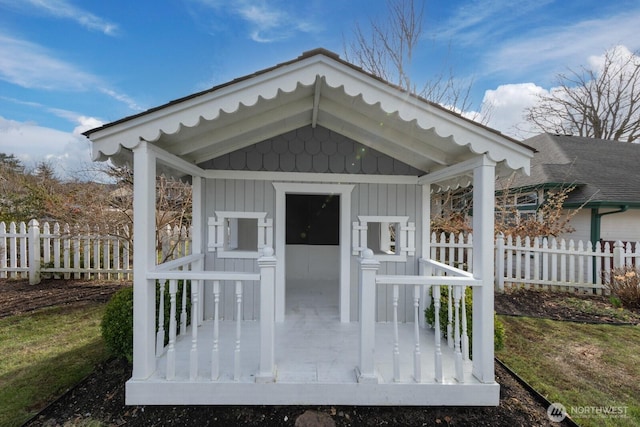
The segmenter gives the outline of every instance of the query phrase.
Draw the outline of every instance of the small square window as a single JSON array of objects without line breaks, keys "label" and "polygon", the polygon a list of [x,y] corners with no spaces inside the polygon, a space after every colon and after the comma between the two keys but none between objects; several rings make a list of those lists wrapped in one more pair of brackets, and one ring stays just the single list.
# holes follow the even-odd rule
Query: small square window
[{"label": "small square window", "polygon": [[359,222],[353,223],[353,255],[359,254],[363,250],[367,248],[373,251],[375,260],[386,261],[402,262],[406,261],[407,255],[412,256],[415,254],[415,225],[412,223],[408,223],[408,217],[404,216],[358,216]]},{"label": "small square window", "polygon": [[258,238],[258,218],[226,218],[225,228],[224,245],[225,250],[255,251],[258,246],[257,240]]},{"label": "small square window", "polygon": [[367,222],[367,242],[368,246],[375,254],[382,255],[397,255],[400,247],[401,246],[399,240],[400,234],[395,231],[400,230],[400,223],[380,222]]},{"label": "small square window", "polygon": [[266,219],[266,212],[229,212],[217,211],[215,217],[209,218],[209,238],[208,247],[209,251],[217,251],[220,258],[258,258],[260,250],[266,246],[272,246],[272,219]]}]

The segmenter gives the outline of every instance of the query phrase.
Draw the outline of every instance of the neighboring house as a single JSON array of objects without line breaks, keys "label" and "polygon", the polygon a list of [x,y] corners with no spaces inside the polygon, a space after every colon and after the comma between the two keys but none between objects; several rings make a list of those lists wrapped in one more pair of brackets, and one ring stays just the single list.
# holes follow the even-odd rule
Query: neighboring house
[{"label": "neighboring house", "polygon": [[534,212],[544,200],[547,191],[565,187],[575,187],[569,194],[563,205],[566,209],[579,210],[569,223],[576,231],[561,237],[577,240],[596,242],[601,240],[608,241],[640,241],[640,144],[545,133],[528,139],[522,142],[537,151],[532,159],[530,176],[518,175],[511,184],[511,188],[518,191],[517,206],[521,212]]},{"label": "neighboring house", "polygon": [[[93,158],[134,165],[134,346],[132,379],[126,383],[127,404],[344,404],[367,405],[498,405],[499,387],[494,378],[493,339],[493,200],[495,175],[517,170],[528,171],[533,150],[499,133],[403,91],[340,59],[336,54],[318,49],[279,65],[86,132],[92,142]],[[473,272],[468,273],[429,260],[430,194],[434,190],[466,184],[474,182],[474,224]],[[154,182],[158,172],[188,178],[193,184],[193,228],[192,255],[157,266],[154,253]],[[451,291],[448,340],[424,326],[423,308],[433,300],[437,311],[447,309],[440,301],[440,286]],[[473,337],[469,336],[461,298],[467,285],[473,288]],[[180,280],[190,281],[191,325],[188,320],[187,295]],[[166,330],[163,306],[170,305]]]}]

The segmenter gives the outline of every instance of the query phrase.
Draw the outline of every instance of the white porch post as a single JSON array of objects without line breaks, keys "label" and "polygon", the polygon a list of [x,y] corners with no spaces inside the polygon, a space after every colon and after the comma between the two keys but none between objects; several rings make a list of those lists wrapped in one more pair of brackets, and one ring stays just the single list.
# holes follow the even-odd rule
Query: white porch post
[{"label": "white porch post", "polygon": [[359,281],[360,301],[360,340],[359,363],[356,374],[359,383],[377,383],[378,379],[375,369],[375,320],[376,298],[376,289],[375,278],[381,263],[373,258],[373,252],[369,249],[362,250],[362,257],[359,261],[360,265]]},{"label": "white porch post", "polygon": [[192,176],[192,219],[191,254],[201,254],[204,250],[203,238],[204,228],[203,195],[203,179],[198,176]]},{"label": "white porch post", "polygon": [[[203,197],[204,181],[200,176],[192,176],[192,207],[191,254],[200,254],[204,253],[204,234],[205,230]],[[197,281],[198,290],[197,290],[200,300],[200,306],[198,309],[198,322],[201,323],[204,319],[204,306],[205,302],[204,293],[204,281]],[[204,260],[199,262],[195,267],[199,271],[204,270]]]},{"label": "white porch post", "polygon": [[[420,258],[424,260],[430,259],[431,246],[430,242],[431,234],[430,224],[431,210],[431,184],[424,184],[421,186],[422,192],[421,194],[422,198],[421,220],[422,230],[421,253]],[[420,317],[418,321],[422,329],[427,327],[424,313],[431,303],[431,299],[428,286],[422,286],[420,297],[420,304],[419,311]],[[420,263],[419,268],[419,275],[428,276],[432,275],[432,269],[430,264]]]},{"label": "white porch post", "polygon": [[275,278],[276,260],[273,249],[270,246],[263,249],[263,256],[257,260],[259,264],[261,277],[260,284],[260,358],[259,371],[256,377],[256,382],[262,383],[273,382],[275,377],[275,360],[274,356],[275,350]]},{"label": "white porch post", "polygon": [[496,163],[484,156],[481,165],[473,168],[473,274],[476,279],[482,280],[482,286],[473,287],[473,375],[483,383],[495,383],[494,360],[494,245],[495,164]]},{"label": "white porch post", "polygon": [[147,379],[155,370],[155,280],[148,280],[145,275],[156,265],[155,246],[155,186],[156,160],[154,155],[145,141],[141,141],[133,150],[134,160],[134,198],[133,202],[134,220],[134,262],[133,271],[134,283],[133,366],[132,378],[137,379]]}]

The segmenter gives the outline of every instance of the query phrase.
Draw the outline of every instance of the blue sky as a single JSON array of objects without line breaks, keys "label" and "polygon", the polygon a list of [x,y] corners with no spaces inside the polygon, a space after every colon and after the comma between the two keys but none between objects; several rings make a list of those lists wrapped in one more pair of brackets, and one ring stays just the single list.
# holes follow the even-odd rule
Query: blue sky
[{"label": "blue sky", "polygon": [[[167,0],[163,1],[139,0],[0,0],[0,151],[16,155],[28,165],[45,158],[57,164],[64,176],[90,161],[88,145],[81,132],[293,58],[310,49],[323,47],[344,56],[343,41],[351,39],[355,22],[366,28],[370,19],[380,18],[387,8],[383,0]],[[605,2],[598,0],[426,0],[425,30],[411,75],[417,83],[450,66],[457,77],[474,80],[473,108],[479,110],[484,98],[494,104],[488,125],[520,139],[529,136],[514,131],[524,108],[533,102],[533,95],[552,89],[554,74],[584,65],[591,66],[607,49],[621,45],[632,51],[640,50],[640,1],[620,0]]]}]

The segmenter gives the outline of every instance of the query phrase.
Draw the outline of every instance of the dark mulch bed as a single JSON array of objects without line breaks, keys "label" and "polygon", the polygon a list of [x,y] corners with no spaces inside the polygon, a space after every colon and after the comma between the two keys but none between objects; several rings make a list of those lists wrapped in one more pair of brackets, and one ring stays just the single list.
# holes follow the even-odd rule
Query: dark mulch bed
[{"label": "dark mulch bed", "polygon": [[[92,375],[32,420],[27,426],[45,426],[78,425],[90,419],[99,420],[108,425],[147,426],[186,425],[211,426],[215,425],[226,426],[240,425],[253,426],[329,426],[379,426],[384,425],[401,426],[446,425],[457,426],[526,426],[569,425],[550,422],[546,412],[546,407],[500,366],[496,363],[496,379],[501,385],[501,398],[499,407],[369,407],[335,406],[326,407],[276,406],[124,406],[124,383],[130,376],[131,370],[126,361],[111,360],[97,368]],[[310,419],[321,422],[312,424],[303,424]]]},{"label": "dark mulch bed", "polygon": [[495,294],[495,309],[498,314],[516,316],[523,316],[545,318],[555,320],[605,324],[640,324],[640,313],[616,309],[612,304],[609,296],[603,295],[588,295],[581,293],[543,291],[528,289],[518,289]]},{"label": "dark mulch bed", "polygon": [[[500,365],[496,363],[496,379],[501,385],[500,405],[496,407],[371,407],[336,406],[321,407],[281,406],[124,406],[124,384],[131,374],[131,367],[125,361],[113,359],[97,367],[90,376],[39,413],[26,426],[53,426],[86,425],[93,421],[115,426],[214,425],[242,425],[269,426],[273,425],[322,426],[329,425],[350,426],[408,425],[503,426],[534,426],[559,425],[550,421],[546,412],[546,404]],[[0,318],[54,305],[71,307],[92,302],[103,302],[127,283],[102,283],[98,282],[49,280],[33,287],[24,281],[0,281],[3,297],[0,301]],[[558,298],[574,297],[570,294],[553,294],[527,291],[496,294],[496,309],[498,313],[514,315],[542,316],[565,320],[584,320],[617,323],[614,318],[595,319],[575,304],[568,306],[556,303]],[[599,298],[605,303],[606,297],[588,297]]]},{"label": "dark mulch bed", "polygon": [[126,282],[109,282],[97,281],[44,279],[38,285],[31,285],[25,280],[12,280],[0,279],[0,318],[33,311],[42,308],[58,306],[72,306],[77,307],[83,304],[96,303],[106,303],[116,290],[131,284]]}]

